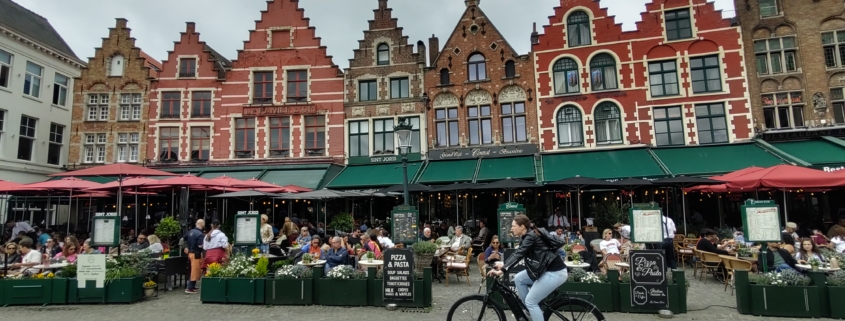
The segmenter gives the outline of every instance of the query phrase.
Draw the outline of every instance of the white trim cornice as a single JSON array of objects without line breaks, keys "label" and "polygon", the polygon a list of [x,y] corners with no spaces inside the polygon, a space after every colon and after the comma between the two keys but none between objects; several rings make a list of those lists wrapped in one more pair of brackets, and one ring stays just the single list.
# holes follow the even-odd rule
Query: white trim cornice
[{"label": "white trim cornice", "polygon": [[87,68],[87,64],[75,57],[74,58],[68,57],[64,54],[58,52],[50,47],[41,44],[17,33],[10,29],[0,26],[0,33],[8,36],[15,40],[16,40],[48,55],[75,68]]}]

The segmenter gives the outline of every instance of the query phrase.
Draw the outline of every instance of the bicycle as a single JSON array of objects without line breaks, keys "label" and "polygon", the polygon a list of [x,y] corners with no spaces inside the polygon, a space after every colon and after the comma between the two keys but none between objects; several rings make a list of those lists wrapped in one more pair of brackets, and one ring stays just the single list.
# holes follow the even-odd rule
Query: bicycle
[{"label": "bicycle", "polygon": [[[492,320],[507,321],[507,317],[499,303],[494,300],[492,294],[499,293],[517,321],[530,321],[525,306],[518,294],[500,281],[500,277],[495,277],[493,283],[484,295],[472,295],[461,298],[453,304],[447,315],[447,321],[460,320],[471,320],[475,321]],[[584,320],[605,321],[603,314],[591,301],[593,297],[592,293],[570,292],[564,292],[556,290],[539,304],[544,314],[544,320],[580,321]],[[472,305],[473,303],[481,305],[479,309],[471,307],[460,307],[466,303]],[[485,318],[485,314],[492,315],[497,318]],[[589,297],[588,301],[580,297]],[[590,316],[595,319],[583,319]],[[563,314],[562,311],[569,311]],[[475,310],[478,315],[474,315]],[[569,318],[564,314],[568,314]]]}]

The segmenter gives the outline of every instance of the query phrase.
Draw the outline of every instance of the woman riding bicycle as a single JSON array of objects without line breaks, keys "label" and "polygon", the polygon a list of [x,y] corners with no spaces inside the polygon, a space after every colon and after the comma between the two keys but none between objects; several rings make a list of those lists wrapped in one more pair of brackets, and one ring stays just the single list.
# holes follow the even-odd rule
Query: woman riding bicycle
[{"label": "woman riding bicycle", "polygon": [[544,321],[543,312],[539,305],[541,301],[563,284],[567,278],[566,266],[562,258],[556,252],[563,244],[560,240],[549,236],[547,232],[539,230],[530,223],[530,219],[524,215],[517,215],[512,222],[511,232],[516,236],[521,238],[519,247],[514,254],[510,255],[504,263],[496,262],[496,270],[491,270],[488,275],[502,276],[504,270],[512,269],[517,263],[524,260],[525,269],[515,275],[514,280],[519,295],[531,316],[532,321]]}]

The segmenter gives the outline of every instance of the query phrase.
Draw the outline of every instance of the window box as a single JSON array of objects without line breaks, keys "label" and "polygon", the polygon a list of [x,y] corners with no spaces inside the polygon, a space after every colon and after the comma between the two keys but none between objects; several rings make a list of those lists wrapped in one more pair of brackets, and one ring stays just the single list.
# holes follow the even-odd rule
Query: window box
[{"label": "window box", "polygon": [[248,304],[263,304],[265,300],[265,279],[237,278],[204,278],[202,280],[201,302],[206,303],[225,303]]},{"label": "window box", "polygon": [[96,282],[91,280],[86,281],[86,288],[79,288],[77,279],[68,279],[67,292],[67,303],[134,303],[143,300],[143,287],[144,277],[139,276],[132,278],[125,278],[113,280],[105,284],[104,288],[96,288]]},{"label": "window box", "polygon": [[265,302],[269,305],[311,305],[313,302],[313,279],[267,279],[265,287]]},{"label": "window box", "polygon": [[67,304],[67,288],[68,280],[57,278],[55,279],[6,279],[0,280],[0,305],[4,306],[23,305],[36,305],[63,304]]}]

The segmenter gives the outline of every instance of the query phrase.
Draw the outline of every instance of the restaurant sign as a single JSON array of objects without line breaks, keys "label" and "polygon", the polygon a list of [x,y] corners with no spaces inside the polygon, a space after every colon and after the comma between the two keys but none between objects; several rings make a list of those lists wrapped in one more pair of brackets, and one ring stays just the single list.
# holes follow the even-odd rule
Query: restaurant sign
[{"label": "restaurant sign", "polygon": [[845,127],[841,128],[818,129],[806,130],[782,131],[768,131],[761,134],[763,140],[769,142],[784,141],[808,139],[818,138],[826,136],[841,137],[845,137]]},{"label": "restaurant sign", "polygon": [[[357,157],[348,157],[348,165],[374,164],[387,163],[397,163],[402,161],[402,157],[400,155],[392,154],[384,154],[386,155],[381,155]],[[418,161],[422,158],[420,153],[412,153],[407,156],[409,162]]]},{"label": "restaurant sign", "polygon": [[266,116],[289,115],[316,114],[320,111],[313,105],[296,105],[294,106],[280,106],[258,107],[244,107],[243,116]]},{"label": "restaurant sign", "polygon": [[538,145],[528,144],[522,145],[511,145],[501,146],[479,147],[453,149],[431,150],[427,153],[430,160],[450,160],[463,159],[486,158],[507,157],[511,156],[532,155],[539,152]]}]

